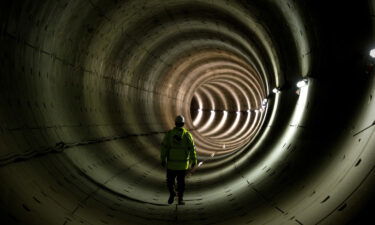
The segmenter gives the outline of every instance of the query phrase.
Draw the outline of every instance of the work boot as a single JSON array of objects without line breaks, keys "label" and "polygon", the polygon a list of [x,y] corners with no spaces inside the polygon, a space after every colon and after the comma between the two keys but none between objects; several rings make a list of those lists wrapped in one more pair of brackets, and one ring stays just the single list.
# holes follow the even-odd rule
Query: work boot
[{"label": "work boot", "polygon": [[174,202],[175,194],[170,194],[168,201],[168,204],[172,204]]},{"label": "work boot", "polygon": [[185,203],[182,196],[178,198],[178,205],[185,205]]}]

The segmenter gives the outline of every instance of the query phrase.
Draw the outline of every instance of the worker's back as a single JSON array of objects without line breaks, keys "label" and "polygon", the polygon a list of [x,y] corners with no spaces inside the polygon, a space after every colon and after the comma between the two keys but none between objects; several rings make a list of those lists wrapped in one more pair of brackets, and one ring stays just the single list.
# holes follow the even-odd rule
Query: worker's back
[{"label": "worker's back", "polygon": [[181,205],[185,204],[183,200],[183,196],[185,188],[185,179],[186,173],[190,166],[193,167],[197,164],[197,160],[195,147],[192,135],[187,129],[183,128],[185,121],[184,117],[180,115],[176,117],[175,122],[176,127],[173,129],[167,132],[163,140],[161,148],[161,164],[164,169],[167,165],[167,185],[170,195],[168,200],[168,204],[172,204],[176,195],[175,184],[175,180],[177,177],[177,184],[178,204]]},{"label": "worker's back", "polygon": [[196,162],[196,156],[194,142],[192,136],[188,130],[182,127],[176,127],[169,131],[166,135],[163,141],[162,146],[162,158],[165,157],[167,158],[167,168],[174,170],[187,170],[189,167],[189,162]]}]

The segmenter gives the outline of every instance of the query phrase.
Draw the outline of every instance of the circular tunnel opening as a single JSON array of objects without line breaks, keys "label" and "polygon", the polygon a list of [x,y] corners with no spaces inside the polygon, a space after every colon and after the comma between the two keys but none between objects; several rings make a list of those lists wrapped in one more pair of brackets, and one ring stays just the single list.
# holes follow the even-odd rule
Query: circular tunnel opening
[{"label": "circular tunnel opening", "polygon": [[170,76],[183,76],[185,79],[177,89],[181,92],[185,102],[192,102],[189,104],[183,105],[181,111],[189,114],[187,125],[193,132],[199,155],[203,157],[208,156],[228,154],[232,153],[240,149],[251,141],[258,132],[265,117],[266,105],[262,105],[262,101],[266,98],[266,87],[268,86],[264,81],[265,79],[258,75],[250,65],[228,53],[222,52],[212,52],[206,51],[190,57],[174,68],[175,73]]}]

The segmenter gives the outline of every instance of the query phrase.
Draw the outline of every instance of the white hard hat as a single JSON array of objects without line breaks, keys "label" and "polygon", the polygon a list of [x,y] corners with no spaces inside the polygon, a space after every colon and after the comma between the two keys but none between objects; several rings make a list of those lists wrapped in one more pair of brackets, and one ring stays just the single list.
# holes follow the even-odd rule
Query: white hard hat
[{"label": "white hard hat", "polygon": [[184,124],[185,123],[185,119],[182,115],[178,115],[175,120],[175,123],[178,124]]}]

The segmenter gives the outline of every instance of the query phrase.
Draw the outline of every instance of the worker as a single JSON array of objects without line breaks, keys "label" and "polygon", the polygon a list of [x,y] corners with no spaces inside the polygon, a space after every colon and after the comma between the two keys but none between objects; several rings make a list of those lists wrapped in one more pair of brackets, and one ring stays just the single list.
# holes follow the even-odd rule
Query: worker
[{"label": "worker", "polygon": [[161,159],[162,167],[167,169],[167,185],[170,195],[168,200],[168,204],[172,204],[176,195],[175,188],[175,180],[177,177],[177,187],[178,205],[185,205],[183,198],[185,187],[185,177],[187,172],[190,167],[193,168],[197,163],[196,151],[195,146],[192,135],[188,130],[184,128],[185,121],[184,116],[180,115],[175,118],[175,128],[167,132],[162,142],[161,151]]}]

